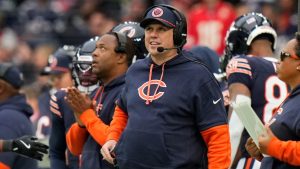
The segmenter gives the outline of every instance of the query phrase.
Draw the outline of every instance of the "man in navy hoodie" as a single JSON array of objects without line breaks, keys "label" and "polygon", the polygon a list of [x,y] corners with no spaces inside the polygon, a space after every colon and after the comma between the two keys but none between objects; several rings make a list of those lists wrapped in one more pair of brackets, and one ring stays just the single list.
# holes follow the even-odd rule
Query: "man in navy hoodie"
[{"label": "man in navy hoodie", "polygon": [[[129,68],[126,75],[125,87],[117,103],[107,139],[101,150],[103,157],[110,162],[118,165],[122,169],[198,169],[220,169],[228,168],[230,164],[230,144],[227,120],[227,115],[223,103],[223,97],[219,86],[212,74],[202,63],[193,59],[192,54],[181,50],[186,41],[186,21],[184,16],[171,6],[161,5],[157,5],[148,9],[140,25],[145,29],[145,45],[150,55],[148,58],[138,61]],[[111,155],[115,155],[116,159],[113,159]]]},{"label": "man in navy hoodie", "polygon": [[[67,133],[66,138],[68,147],[74,155],[81,155],[81,169],[113,169],[112,165],[102,159],[99,152],[101,145],[105,143],[106,137],[106,133],[108,129],[108,125],[112,119],[116,101],[124,86],[125,80],[125,74],[131,62],[135,51],[133,42],[125,34],[114,32],[108,32],[100,37],[96,43],[96,47],[92,54],[93,59],[92,72],[97,75],[97,77],[101,82],[99,87],[91,93],[90,98],[87,95],[81,94],[79,90],[74,87],[67,89],[67,95],[66,99],[74,114],[77,123],[73,123]],[[93,102],[95,106],[91,106]]]},{"label": "man in navy hoodie", "polygon": [[[25,135],[34,135],[32,126],[31,122],[29,118],[33,113],[32,109],[26,102],[25,95],[19,93],[19,90],[23,83],[22,73],[16,67],[9,63],[0,63],[0,120],[0,138],[5,140],[18,138]],[[5,153],[0,153],[0,169],[34,169],[38,166],[34,159],[27,158],[11,152]],[[31,145],[26,145],[29,147]]]}]

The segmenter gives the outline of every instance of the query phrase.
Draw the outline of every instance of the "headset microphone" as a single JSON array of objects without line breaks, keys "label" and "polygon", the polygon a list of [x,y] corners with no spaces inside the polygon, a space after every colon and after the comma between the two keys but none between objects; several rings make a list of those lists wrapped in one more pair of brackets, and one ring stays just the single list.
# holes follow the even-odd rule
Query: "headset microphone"
[{"label": "headset microphone", "polygon": [[178,47],[169,48],[159,47],[158,46],[157,51],[161,53],[162,52],[166,50],[178,49]]}]

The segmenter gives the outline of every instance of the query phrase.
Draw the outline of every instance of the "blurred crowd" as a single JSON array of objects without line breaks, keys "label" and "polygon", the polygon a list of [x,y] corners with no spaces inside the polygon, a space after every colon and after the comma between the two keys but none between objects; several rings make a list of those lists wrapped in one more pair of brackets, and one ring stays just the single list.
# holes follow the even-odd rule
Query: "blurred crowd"
[{"label": "blurred crowd", "polygon": [[147,8],[156,4],[169,4],[178,9],[186,15],[188,24],[188,41],[185,48],[189,49],[199,45],[208,47],[214,50],[221,56],[224,50],[226,33],[232,22],[236,17],[251,11],[260,12],[270,19],[273,24],[278,35],[277,49],[281,49],[283,44],[293,37],[297,29],[297,0],[0,0],[0,62],[12,62],[18,66],[24,74],[25,85],[21,90],[26,94],[28,102],[34,110],[34,114],[31,118],[37,129],[36,135],[41,139],[46,138],[49,131],[42,128],[51,126],[51,121],[46,116],[42,118],[43,114],[40,101],[41,103],[43,99],[43,92],[48,92],[50,87],[56,83],[48,76],[41,76],[41,73],[47,65],[49,56],[60,47],[64,45],[72,45],[77,46],[81,44],[85,41],[95,36],[100,36],[112,29],[114,26],[123,21],[131,21],[140,22]]},{"label": "blurred crowd", "polygon": [[216,51],[221,56],[224,49],[224,38],[231,22],[235,17],[250,11],[262,12],[266,17],[270,18],[278,34],[279,39],[277,46],[279,47],[292,37],[297,28],[297,22],[296,18],[297,6],[295,0],[155,0],[53,0],[0,0],[0,61],[10,61],[19,65],[25,73],[26,84],[39,86],[46,82],[38,76],[42,68],[46,66],[48,57],[56,49],[62,45],[78,45],[88,39],[96,35],[101,35],[109,30],[118,23],[122,21],[140,21],[146,9],[153,4],[163,3],[172,5],[184,13],[188,19],[189,34],[187,48],[190,48],[196,45],[202,45],[207,46]]}]

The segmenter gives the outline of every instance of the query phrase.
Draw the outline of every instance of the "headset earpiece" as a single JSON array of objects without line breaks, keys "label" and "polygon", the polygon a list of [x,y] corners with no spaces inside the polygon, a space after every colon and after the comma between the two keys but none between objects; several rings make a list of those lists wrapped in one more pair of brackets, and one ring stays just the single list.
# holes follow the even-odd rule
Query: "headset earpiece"
[{"label": "headset earpiece", "polygon": [[118,46],[115,48],[115,52],[118,53],[125,53],[126,51],[126,47],[127,39],[126,35],[122,34],[123,33],[114,32],[113,33],[116,37],[118,42]]},{"label": "headset earpiece", "polygon": [[182,46],[186,43],[187,31],[187,25],[185,16],[183,14],[173,7],[169,5],[159,5],[165,7],[171,10],[176,16],[177,17],[176,26],[174,29],[174,33],[173,37],[174,41],[174,45],[180,47],[184,47]]}]

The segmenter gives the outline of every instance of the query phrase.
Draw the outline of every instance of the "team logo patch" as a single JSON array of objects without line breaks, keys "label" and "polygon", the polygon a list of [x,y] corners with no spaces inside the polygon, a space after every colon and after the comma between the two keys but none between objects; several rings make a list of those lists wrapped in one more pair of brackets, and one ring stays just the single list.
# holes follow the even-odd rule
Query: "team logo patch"
[{"label": "team logo patch", "polygon": [[152,16],[155,17],[159,17],[163,15],[163,10],[160,8],[159,7],[155,8],[152,12]]},{"label": "team logo patch", "polygon": [[50,55],[49,58],[48,62],[49,62],[51,68],[52,66],[52,68],[57,66],[57,62],[58,62],[56,57],[55,57],[52,55]]},{"label": "team logo patch", "polygon": [[158,85],[160,87],[167,87],[167,86],[163,81],[157,80],[150,80],[152,81],[148,81],[143,84],[143,85],[138,88],[138,93],[140,98],[146,101],[149,100],[147,101],[153,102],[151,101],[156,100],[158,99],[164,95],[164,92],[158,92],[156,91],[155,93],[151,93],[149,94],[151,95],[147,96],[148,85],[150,85],[152,89],[157,89]]},{"label": "team logo patch", "polygon": [[251,24],[255,22],[257,20],[253,17],[249,18],[247,21],[246,19],[247,24]]}]

